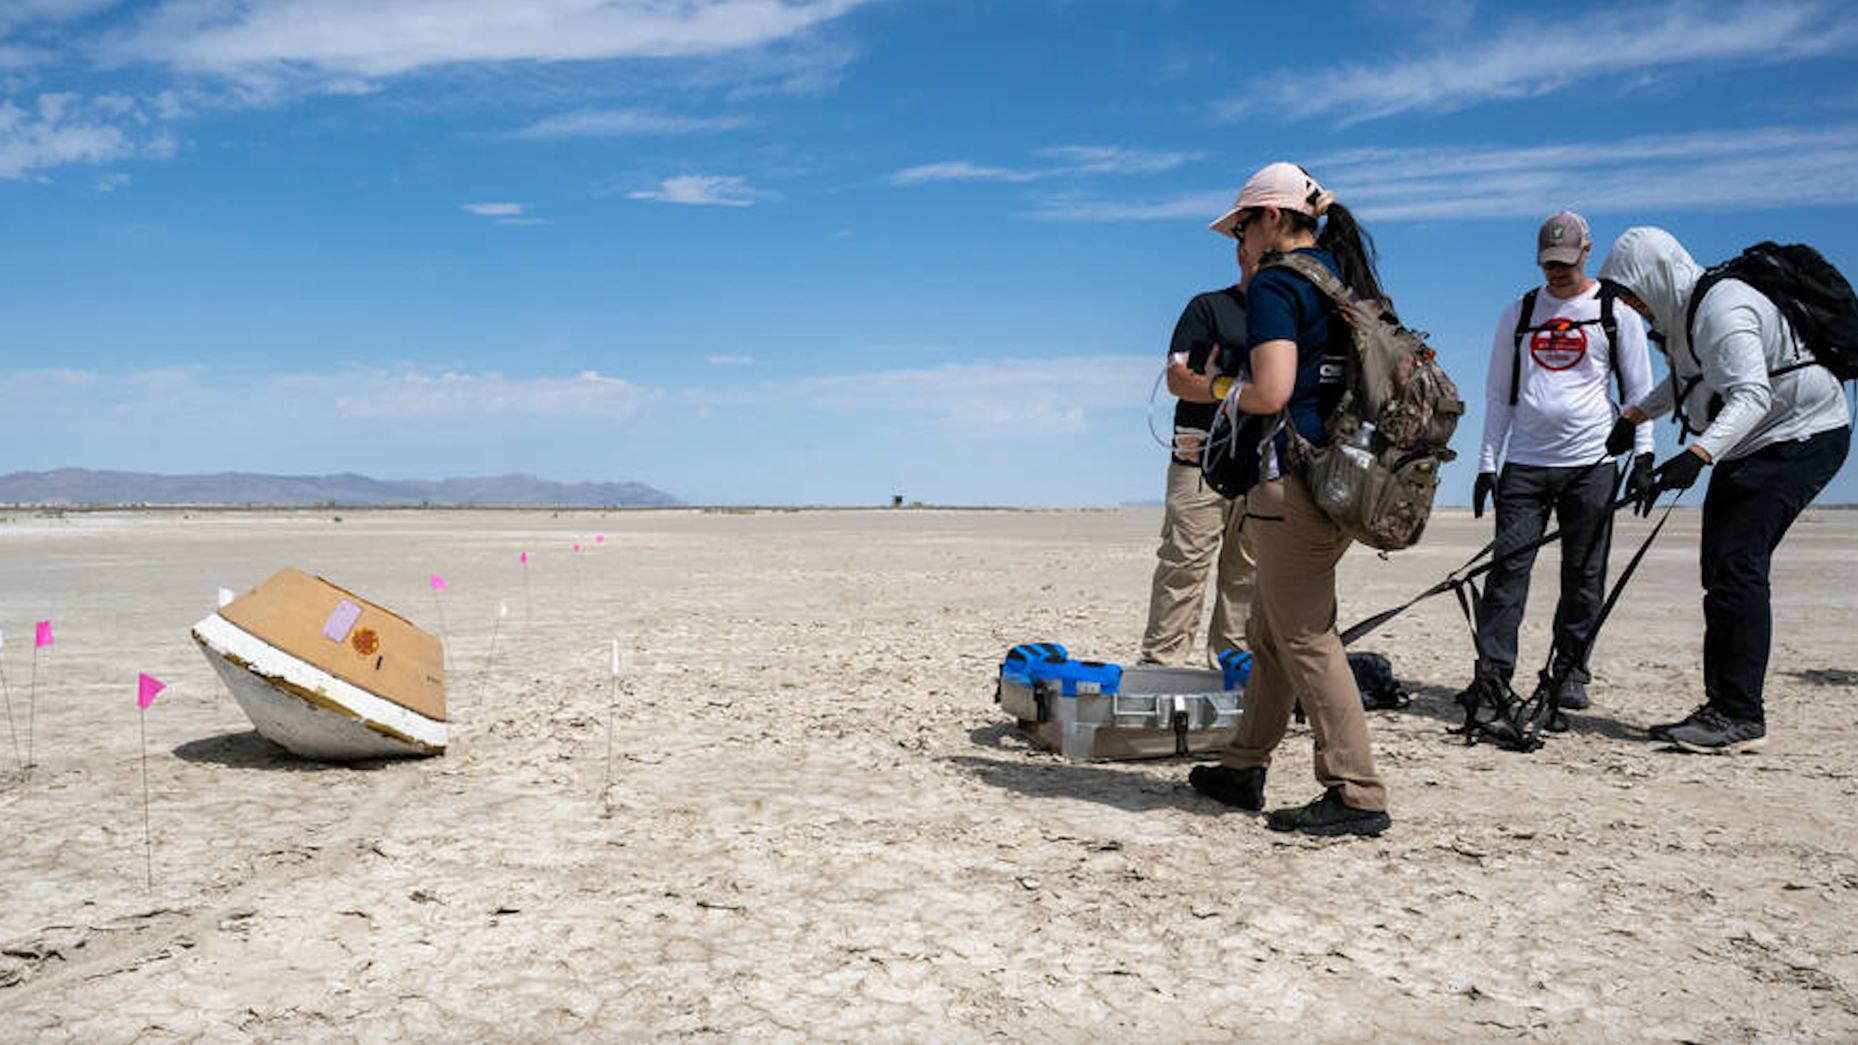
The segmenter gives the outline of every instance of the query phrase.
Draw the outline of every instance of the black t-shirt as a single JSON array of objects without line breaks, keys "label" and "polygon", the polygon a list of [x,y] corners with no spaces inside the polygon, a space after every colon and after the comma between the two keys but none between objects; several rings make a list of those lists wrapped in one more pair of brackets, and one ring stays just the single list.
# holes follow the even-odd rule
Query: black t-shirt
[{"label": "black t-shirt", "polygon": [[[1246,347],[1246,305],[1243,293],[1237,285],[1196,295],[1183,310],[1172,337],[1169,354],[1187,352],[1189,368],[1204,373],[1209,358],[1217,351],[1222,373],[1232,374]],[[1204,430],[1210,429],[1218,404],[1177,400],[1174,422],[1176,426]]]}]

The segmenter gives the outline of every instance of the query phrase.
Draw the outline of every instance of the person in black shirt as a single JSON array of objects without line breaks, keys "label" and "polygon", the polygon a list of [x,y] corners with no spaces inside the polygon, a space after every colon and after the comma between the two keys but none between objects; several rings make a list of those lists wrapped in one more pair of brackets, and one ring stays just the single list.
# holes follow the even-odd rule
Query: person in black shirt
[{"label": "person in black shirt", "polygon": [[[1207,636],[1206,660],[1214,666],[1221,651],[1243,647],[1252,591],[1253,564],[1243,536],[1244,498],[1227,499],[1206,485],[1201,476],[1201,454],[1218,404],[1179,399],[1176,403],[1163,525],[1139,661],[1174,666],[1187,663],[1201,616],[1208,574],[1215,573],[1213,608]],[[1196,295],[1184,309],[1176,325],[1170,347],[1170,357],[1202,375],[1222,370],[1219,356],[1226,354],[1225,371],[1235,366],[1230,354],[1245,345],[1245,302],[1241,284]]]}]

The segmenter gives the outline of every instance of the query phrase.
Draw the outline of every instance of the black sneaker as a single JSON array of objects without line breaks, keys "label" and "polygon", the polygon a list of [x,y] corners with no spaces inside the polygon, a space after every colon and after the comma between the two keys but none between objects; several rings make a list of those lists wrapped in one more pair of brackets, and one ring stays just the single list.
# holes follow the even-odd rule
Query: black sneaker
[{"label": "black sneaker", "polygon": [[1283,832],[1297,831],[1314,836],[1335,836],[1344,835],[1377,836],[1391,826],[1391,817],[1384,811],[1361,810],[1344,804],[1337,791],[1332,789],[1307,805],[1276,810],[1266,815],[1266,826],[1272,830]]},{"label": "black sneaker", "polygon": [[1726,754],[1757,751],[1765,745],[1765,725],[1757,721],[1730,718],[1712,707],[1705,707],[1689,721],[1671,728],[1663,738],[1682,749],[1693,753]]},{"label": "black sneaker", "polygon": [[1262,810],[1264,803],[1264,789],[1266,771],[1262,766],[1236,769],[1220,765],[1198,765],[1190,770],[1188,782],[1196,792],[1227,805],[1253,812]]},{"label": "black sneaker", "polygon": [[1711,709],[1707,703],[1696,708],[1687,716],[1679,721],[1652,725],[1647,728],[1647,734],[1650,739],[1666,742],[1670,742],[1670,733],[1679,728],[1695,724],[1706,711]]},{"label": "black sneaker", "polygon": [[1456,695],[1455,699],[1458,704],[1467,708],[1472,708],[1487,700],[1489,696],[1505,694],[1509,689],[1509,678],[1507,674],[1479,667],[1474,670],[1474,674],[1470,683]]}]

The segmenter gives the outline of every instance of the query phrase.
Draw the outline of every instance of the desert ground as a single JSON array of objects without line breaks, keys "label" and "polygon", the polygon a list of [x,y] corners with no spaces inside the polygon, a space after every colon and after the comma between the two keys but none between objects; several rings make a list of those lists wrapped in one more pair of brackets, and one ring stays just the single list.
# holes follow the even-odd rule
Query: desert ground
[{"label": "desert ground", "polygon": [[[1449,732],[1472,661],[1467,630],[1449,595],[1424,602],[1358,644],[1389,655],[1414,704],[1370,716],[1396,822],[1380,839],[1323,841],[1275,834],[1187,788],[1188,759],[1074,764],[1032,746],[992,701],[1000,656],[1015,642],[1056,639],[1078,655],[1132,661],[1142,624],[1160,511],[189,511],[0,513],[0,652],[9,722],[0,738],[0,1042],[908,1042],[1848,1042],[1858,1040],[1858,707],[1858,511],[1811,510],[1777,556],[1768,751],[1735,757],[1683,756],[1644,739],[1645,724],[1680,717],[1701,700],[1696,513],[1679,511],[1625,594],[1595,653],[1594,708],[1533,755],[1467,745]],[[453,742],[442,758],[333,767],[298,760],[258,737],[187,635],[223,587],[244,591],[288,564],[326,577],[444,636]],[[1444,510],[1421,547],[1384,558],[1356,548],[1343,564],[1342,623],[1407,600],[1471,556],[1490,525]],[[1308,730],[1295,726],[1270,774],[1270,807],[1314,797]],[[1556,562],[1540,561],[1522,660],[1545,656]],[[145,714],[134,703],[141,671],[169,685]],[[1621,523],[1615,571],[1648,524]],[[33,652],[37,620],[51,621],[56,643]]]}]

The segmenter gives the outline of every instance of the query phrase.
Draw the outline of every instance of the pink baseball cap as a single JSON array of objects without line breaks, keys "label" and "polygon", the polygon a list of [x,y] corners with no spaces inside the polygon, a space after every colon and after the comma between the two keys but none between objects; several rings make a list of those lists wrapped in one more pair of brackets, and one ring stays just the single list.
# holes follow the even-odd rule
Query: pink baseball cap
[{"label": "pink baseball cap", "polygon": [[1314,217],[1322,217],[1335,197],[1325,190],[1302,167],[1286,162],[1277,162],[1264,167],[1249,179],[1239,193],[1232,208],[1209,226],[1211,230],[1236,239],[1234,228],[1245,211],[1267,206],[1294,211]]}]

